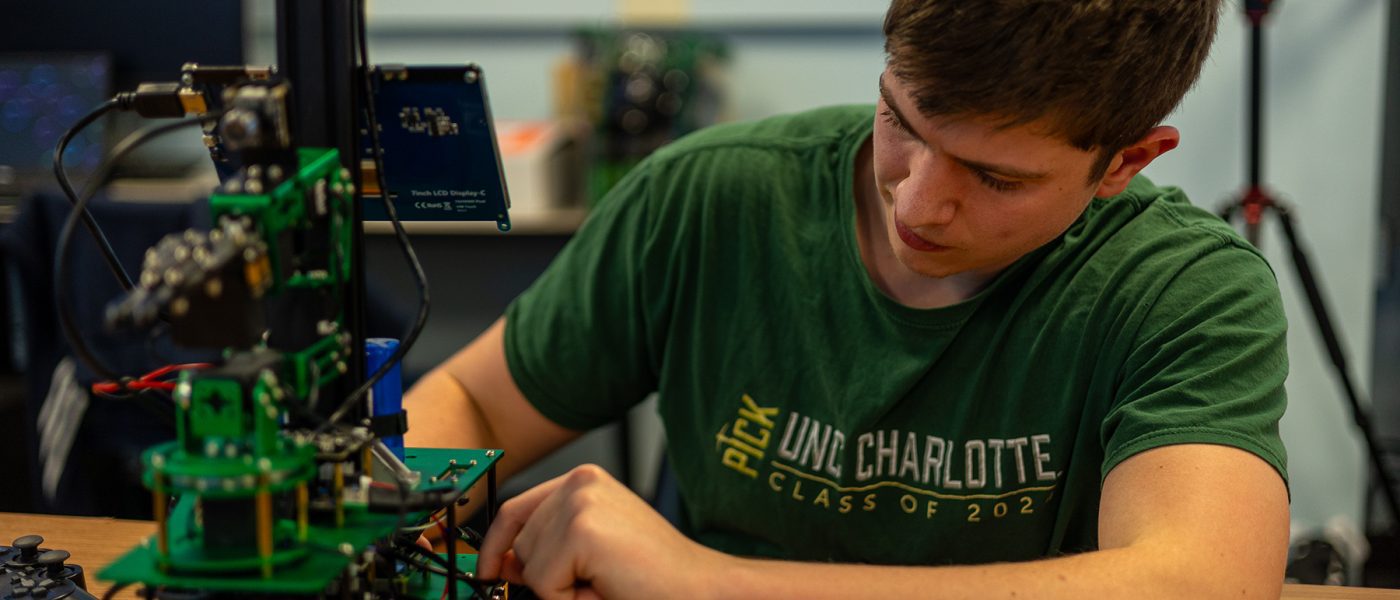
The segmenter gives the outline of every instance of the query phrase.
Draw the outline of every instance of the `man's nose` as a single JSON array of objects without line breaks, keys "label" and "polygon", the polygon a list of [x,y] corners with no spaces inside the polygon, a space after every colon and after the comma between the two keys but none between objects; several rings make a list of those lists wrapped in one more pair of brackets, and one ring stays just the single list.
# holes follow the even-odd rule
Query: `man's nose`
[{"label": "man's nose", "polygon": [[911,165],[910,175],[897,187],[898,214],[905,225],[911,227],[933,227],[946,225],[952,221],[959,210],[961,190],[953,178],[953,172],[947,161],[926,159],[917,161]]}]

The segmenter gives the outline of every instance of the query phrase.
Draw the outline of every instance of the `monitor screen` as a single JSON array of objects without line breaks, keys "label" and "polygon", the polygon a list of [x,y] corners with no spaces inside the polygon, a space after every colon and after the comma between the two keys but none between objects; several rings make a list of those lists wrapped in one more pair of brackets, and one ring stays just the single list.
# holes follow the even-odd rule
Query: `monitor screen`
[{"label": "monitor screen", "polygon": [[128,3],[92,0],[43,0],[7,3],[4,13],[5,33],[0,38],[0,52],[104,52],[112,57],[115,91],[131,90],[142,81],[178,81],[180,66],[187,62],[224,65],[243,64],[243,3],[239,0],[144,0]]},{"label": "monitor screen", "polygon": [[[239,65],[244,63],[244,3],[240,0],[146,0],[116,3],[96,0],[37,0],[7,3],[3,16],[5,32],[0,37],[0,53],[103,53],[110,58],[111,85],[105,90],[110,93],[133,90],[142,82],[178,82],[181,65],[191,61],[207,65]],[[209,161],[197,134],[164,137],[142,147],[117,168],[117,177],[178,177]],[[94,132],[106,127],[101,136],[86,137],[86,141],[112,143],[149,122],[131,113],[121,113],[94,125]],[[48,142],[49,151],[65,129],[98,103],[90,102],[83,111],[65,121]]]},{"label": "monitor screen", "polygon": [[[16,183],[41,177],[51,172],[54,148],[61,135],[76,122],[110,97],[110,57],[105,54],[83,53],[30,53],[26,54],[0,54],[0,180],[9,179]],[[66,171],[75,176],[86,174],[96,167],[103,153],[103,122],[99,120],[86,128],[69,143],[64,159]]]}]

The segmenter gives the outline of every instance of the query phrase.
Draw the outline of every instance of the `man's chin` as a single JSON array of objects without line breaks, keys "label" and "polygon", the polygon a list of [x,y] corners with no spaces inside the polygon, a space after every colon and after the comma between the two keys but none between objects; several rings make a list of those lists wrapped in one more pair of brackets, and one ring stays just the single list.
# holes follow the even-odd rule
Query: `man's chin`
[{"label": "man's chin", "polygon": [[908,249],[896,249],[894,253],[900,264],[907,270],[917,275],[930,278],[944,278],[956,275],[966,271],[965,267],[953,261],[930,257],[926,254]]}]

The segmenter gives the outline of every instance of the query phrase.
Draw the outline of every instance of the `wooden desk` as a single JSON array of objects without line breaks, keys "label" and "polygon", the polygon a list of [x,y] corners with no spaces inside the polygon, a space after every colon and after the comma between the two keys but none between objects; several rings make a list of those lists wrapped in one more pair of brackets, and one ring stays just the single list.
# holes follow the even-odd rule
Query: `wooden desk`
[{"label": "wooden desk", "polygon": [[[70,562],[83,567],[89,593],[101,599],[111,584],[97,579],[96,574],[101,568],[129,550],[144,537],[155,534],[154,522],[98,518],[0,513],[0,545],[9,546],[12,540],[23,535],[36,534],[44,538],[43,548],[67,550],[71,555]],[[140,598],[131,588],[120,594],[116,598]]]},{"label": "wooden desk", "polygon": [[[45,538],[44,547],[66,550],[72,554],[71,562],[84,567],[89,592],[100,598],[111,585],[96,578],[95,573],[136,544],[144,537],[154,534],[154,524],[150,522],[98,518],[0,513],[0,544],[8,545],[9,541],[22,535],[37,534]],[[1400,590],[1389,590],[1365,588],[1347,588],[1291,584],[1284,586],[1281,600],[1400,600]],[[118,598],[140,598],[131,590],[125,590]]]}]

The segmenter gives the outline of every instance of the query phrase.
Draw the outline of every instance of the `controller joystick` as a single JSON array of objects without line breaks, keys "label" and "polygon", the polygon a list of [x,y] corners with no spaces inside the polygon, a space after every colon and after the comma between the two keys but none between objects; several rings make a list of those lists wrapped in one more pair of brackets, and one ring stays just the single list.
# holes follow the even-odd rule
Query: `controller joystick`
[{"label": "controller joystick", "polygon": [[68,551],[41,548],[45,540],[39,535],[26,535],[14,540],[10,547],[0,546],[0,584],[0,600],[56,599],[95,600],[86,590],[84,573],[82,567],[66,562],[72,557]]}]

